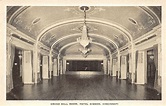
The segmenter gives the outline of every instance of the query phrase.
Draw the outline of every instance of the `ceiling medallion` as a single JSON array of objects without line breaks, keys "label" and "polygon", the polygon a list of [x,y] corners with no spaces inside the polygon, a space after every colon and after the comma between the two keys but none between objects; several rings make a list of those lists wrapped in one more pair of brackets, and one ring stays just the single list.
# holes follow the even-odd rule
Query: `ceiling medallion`
[{"label": "ceiling medallion", "polygon": [[[89,33],[90,32],[97,31],[98,29],[94,27],[90,26],[92,25],[87,25],[87,29]],[[74,31],[78,31],[79,32],[83,30],[83,26],[78,26],[70,30]]]},{"label": "ceiling medallion", "polygon": [[78,38],[77,37],[77,42],[81,43],[80,44],[83,48],[84,49],[80,49],[78,50],[82,52],[80,53],[82,53],[84,57],[87,57],[88,52],[92,51],[86,47],[92,42],[92,40],[89,36],[88,38],[88,32],[86,24],[86,10],[87,10],[90,8],[86,6],[82,6],[82,7],[79,8],[84,11],[84,23],[82,31],[82,36]]}]

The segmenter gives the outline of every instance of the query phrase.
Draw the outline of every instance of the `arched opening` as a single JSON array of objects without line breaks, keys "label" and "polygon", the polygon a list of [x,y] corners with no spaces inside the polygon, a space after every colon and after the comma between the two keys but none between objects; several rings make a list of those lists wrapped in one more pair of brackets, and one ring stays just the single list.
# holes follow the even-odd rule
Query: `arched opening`
[{"label": "arched opening", "polygon": [[22,50],[16,47],[15,48],[15,52],[13,52],[14,56],[13,68],[12,69],[13,84],[14,88],[19,87],[21,87],[23,85],[22,76],[22,70],[23,72],[22,67]]}]

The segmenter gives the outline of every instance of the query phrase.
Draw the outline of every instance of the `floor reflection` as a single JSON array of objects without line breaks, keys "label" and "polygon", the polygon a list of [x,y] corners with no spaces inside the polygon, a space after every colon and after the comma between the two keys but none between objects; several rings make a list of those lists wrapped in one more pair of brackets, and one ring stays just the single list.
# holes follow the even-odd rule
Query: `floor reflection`
[{"label": "floor reflection", "polygon": [[161,94],[160,94],[155,90],[146,86],[142,85],[137,85],[128,83],[126,80],[117,79],[116,77],[113,77],[105,75],[89,75],[83,74],[85,75],[62,75],[58,77],[53,77],[52,79],[48,80],[42,80],[42,82],[38,84],[34,85],[25,85],[22,87],[20,87],[13,89],[11,93],[7,94],[7,100],[58,100],[161,100]]}]

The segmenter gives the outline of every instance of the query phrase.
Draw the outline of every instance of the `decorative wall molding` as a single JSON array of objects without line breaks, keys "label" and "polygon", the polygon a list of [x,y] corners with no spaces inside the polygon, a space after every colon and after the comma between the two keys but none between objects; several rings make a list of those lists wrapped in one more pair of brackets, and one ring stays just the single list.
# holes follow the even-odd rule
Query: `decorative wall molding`
[{"label": "decorative wall molding", "polygon": [[17,38],[13,37],[7,37],[7,42],[9,39],[11,43],[20,48],[24,50],[33,50],[33,45],[32,45],[21,40]]},{"label": "decorative wall molding", "polygon": [[49,51],[43,50],[45,49],[40,49],[40,53],[43,55],[48,56],[49,55]]},{"label": "decorative wall molding", "polygon": [[68,56],[64,56],[63,59],[66,60],[102,60],[106,59],[106,56],[100,55],[90,55],[86,58],[82,57],[82,55],[66,55]]},{"label": "decorative wall molding", "polygon": [[17,11],[13,13],[8,22],[10,25],[16,17],[25,10],[31,6],[23,6],[21,7],[17,10]]},{"label": "decorative wall molding", "polygon": [[[117,50],[118,48],[118,47],[115,42],[107,37],[104,37],[104,36],[91,33],[89,33],[89,36],[92,37],[97,37],[105,40],[109,42],[114,45]],[[72,34],[61,38],[54,42],[52,46],[51,47],[52,50],[55,44],[56,45],[58,43],[64,41],[62,40],[66,40],[71,37],[75,37],[80,36],[81,33],[76,33],[78,34]],[[93,40],[92,39],[92,41],[93,41]]]},{"label": "decorative wall molding", "polygon": [[133,41],[135,44],[141,41],[142,40],[146,39],[156,34],[157,36],[161,36],[161,32],[160,34],[161,30],[161,25],[156,26],[155,28],[152,28],[154,29],[150,31],[142,36],[138,38]]},{"label": "decorative wall molding", "polygon": [[[161,23],[160,19],[158,17],[149,7],[143,6],[139,6],[139,8],[141,8],[149,17],[153,18],[155,17],[156,18],[159,24],[160,23]],[[151,13],[151,14],[150,15],[150,13]],[[154,16],[154,17],[153,17],[153,16]]]},{"label": "decorative wall molding", "polygon": [[32,38],[18,30],[16,30],[18,29],[13,26],[9,24],[7,24],[7,29],[11,31],[11,33],[16,35],[20,37],[21,38],[28,40],[26,41],[30,41],[34,43],[35,43],[36,40]]},{"label": "decorative wall molding", "polygon": [[39,42],[39,47],[40,47],[48,51],[52,50],[47,46],[45,45],[41,42]]},{"label": "decorative wall molding", "polygon": [[[13,26],[9,24],[7,24],[7,36],[13,36],[12,39],[16,41],[15,43],[18,47],[19,46],[23,44],[26,48],[27,49],[32,50],[33,48],[33,44],[35,44],[36,40],[23,33],[18,30]],[[42,54],[47,54],[50,50],[50,48],[42,43],[40,42],[39,43],[39,47],[43,50],[41,51],[45,53]],[[8,37],[6,38],[10,39]],[[23,48],[21,49],[25,49],[25,48]]]},{"label": "decorative wall molding", "polygon": [[[131,35],[127,30],[117,23],[113,22],[109,22],[101,19],[94,18],[92,19],[86,19],[86,22],[89,23],[90,22],[102,25],[109,26],[109,27],[113,27],[117,30],[124,34],[124,36],[126,36],[128,40],[128,41],[132,41],[132,36]],[[37,41],[41,40],[45,33],[54,28],[57,27],[69,24],[78,23],[82,22],[84,20],[82,19],[73,19],[75,20],[71,19],[73,20],[68,20],[64,21],[51,25],[43,30],[38,36],[37,39]]]},{"label": "decorative wall molding", "polygon": [[[67,47],[78,43],[77,40],[76,42],[72,42],[66,45],[61,48],[60,48],[59,52],[61,53],[63,49],[65,49]],[[94,42],[90,42],[93,44],[95,44],[101,46],[106,49],[109,53],[110,55],[111,53],[111,52],[108,47],[107,47],[104,45],[100,43]]]}]

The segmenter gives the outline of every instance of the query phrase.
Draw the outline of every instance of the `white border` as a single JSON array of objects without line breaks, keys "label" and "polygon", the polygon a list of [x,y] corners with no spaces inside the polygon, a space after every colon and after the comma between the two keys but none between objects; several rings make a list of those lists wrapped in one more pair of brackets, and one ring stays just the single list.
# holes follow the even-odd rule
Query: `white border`
[{"label": "white border", "polygon": [[[165,92],[165,84],[164,84],[166,72],[164,71],[166,71],[164,67],[165,62],[164,62],[166,57],[165,56],[165,43],[166,35],[165,21],[166,17],[164,13],[166,13],[166,8],[165,10],[166,3],[164,3],[164,0],[62,0],[36,0],[0,0],[0,47],[0,83],[1,81],[0,90],[0,105],[5,106],[10,106],[14,105],[19,106],[31,106],[29,105],[36,106],[51,106],[50,103],[54,103],[58,102],[61,103],[65,102],[70,103],[83,103],[81,102],[88,103],[94,103],[92,102],[99,103],[105,102],[110,103],[118,103],[118,106],[124,106],[122,105],[130,106],[134,105],[135,106],[147,106],[145,105],[152,106],[166,106]],[[120,100],[105,101],[107,100],[101,101],[83,101],[79,100],[75,101],[53,101],[49,100],[42,101],[32,100],[34,101],[27,100],[7,101],[6,100],[6,54],[5,56],[6,48],[6,6],[10,6],[20,5],[26,5],[24,6],[31,5],[36,5],[40,6],[44,5],[48,6],[52,5],[59,6],[64,6],[68,5],[75,6],[80,6],[85,5],[89,6],[93,5],[98,6],[143,6],[147,5],[156,6],[162,6],[162,55],[163,53],[162,60],[162,100],[160,101],[156,101],[150,100],[152,101],[144,100],[129,100],[131,101],[124,100],[120,101]]]}]

